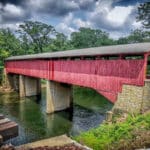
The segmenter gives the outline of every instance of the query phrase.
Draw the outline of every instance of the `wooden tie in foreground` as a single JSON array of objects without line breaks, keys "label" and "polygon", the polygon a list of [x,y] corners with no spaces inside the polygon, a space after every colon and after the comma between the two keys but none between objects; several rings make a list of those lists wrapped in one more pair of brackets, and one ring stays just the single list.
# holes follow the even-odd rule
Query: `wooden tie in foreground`
[{"label": "wooden tie in foreground", "polygon": [[0,115],[0,144],[4,141],[5,141],[14,137],[18,136],[18,126],[15,122],[11,121],[7,118],[5,118],[1,113]]}]

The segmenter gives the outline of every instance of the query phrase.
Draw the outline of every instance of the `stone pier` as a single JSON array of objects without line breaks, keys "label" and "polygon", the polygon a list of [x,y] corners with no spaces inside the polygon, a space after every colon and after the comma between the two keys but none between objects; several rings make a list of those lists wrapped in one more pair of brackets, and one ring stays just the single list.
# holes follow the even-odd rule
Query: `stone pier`
[{"label": "stone pier", "polygon": [[148,110],[150,110],[150,79],[146,79],[148,80],[145,80],[144,86],[139,86],[127,85],[123,85],[122,90],[122,92],[118,94],[118,97],[116,103],[114,105],[113,109],[115,112],[117,111],[133,113],[137,113],[144,112]]},{"label": "stone pier", "polygon": [[19,75],[19,91],[20,97],[30,96],[39,95],[40,95],[41,91],[41,86],[40,79],[27,76]]},{"label": "stone pier", "polygon": [[46,108],[46,112],[49,113],[54,113],[52,112],[63,110],[68,108],[71,107],[73,98],[72,97],[72,86],[67,84],[51,81],[47,81],[46,90],[46,103],[47,101]]}]

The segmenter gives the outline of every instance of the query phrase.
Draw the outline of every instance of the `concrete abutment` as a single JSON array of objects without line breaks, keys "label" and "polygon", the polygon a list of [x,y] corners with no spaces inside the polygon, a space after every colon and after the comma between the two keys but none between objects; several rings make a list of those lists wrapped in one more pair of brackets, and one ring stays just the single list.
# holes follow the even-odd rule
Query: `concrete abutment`
[{"label": "concrete abutment", "polygon": [[141,113],[150,110],[150,80],[145,80],[144,86],[125,85],[123,85],[122,90],[122,92],[118,94],[118,96],[117,100],[114,105],[113,110],[115,112],[120,112],[137,113]]},{"label": "concrete abutment", "polygon": [[41,83],[40,79],[27,76],[19,75],[19,93],[20,97],[30,96],[34,96],[42,94],[41,93]]},{"label": "concrete abutment", "polygon": [[60,111],[71,107],[73,98],[72,87],[71,85],[66,84],[53,81],[45,81],[47,82],[46,85],[46,112],[49,113],[47,114],[52,113],[56,111]]}]

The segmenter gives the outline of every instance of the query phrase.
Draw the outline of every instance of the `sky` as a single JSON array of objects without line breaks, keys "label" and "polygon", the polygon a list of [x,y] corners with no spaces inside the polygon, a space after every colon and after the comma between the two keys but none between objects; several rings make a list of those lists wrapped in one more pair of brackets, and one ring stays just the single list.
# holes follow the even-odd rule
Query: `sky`
[{"label": "sky", "polygon": [[109,33],[110,37],[116,39],[123,36],[127,36],[132,30],[143,27],[141,23],[136,21],[137,11],[139,4],[149,0],[0,0],[0,28],[6,28],[8,27],[14,30],[18,29],[19,25],[25,21],[30,20],[34,21],[38,21],[49,24],[55,27],[57,31],[69,36],[72,32],[76,32],[81,27],[88,27],[96,29],[100,29]]}]

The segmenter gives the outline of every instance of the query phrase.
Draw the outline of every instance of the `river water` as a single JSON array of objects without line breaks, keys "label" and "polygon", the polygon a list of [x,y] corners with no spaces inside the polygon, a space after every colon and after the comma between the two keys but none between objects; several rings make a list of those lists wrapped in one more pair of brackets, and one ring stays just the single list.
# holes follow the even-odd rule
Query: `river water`
[{"label": "river water", "polygon": [[[78,134],[91,128],[98,126],[104,120],[105,116],[105,112],[110,109],[111,109],[112,105],[111,103],[110,103],[105,99],[101,96],[99,96],[100,98],[95,100],[91,99],[89,99],[89,96],[85,93],[84,99],[79,96],[74,96],[73,105],[73,110],[71,111],[63,111],[48,115],[45,112],[46,107],[45,92],[45,88],[42,89],[42,94],[41,98],[35,97],[31,97],[20,99],[18,93],[15,92],[7,94],[5,93],[0,93],[0,112],[10,119],[18,123],[19,127],[19,136],[10,140],[6,142],[9,143],[11,142],[14,145],[18,145],[38,140],[55,136],[63,134],[66,134],[70,136],[78,135]],[[81,93],[76,93],[79,94]]]}]

